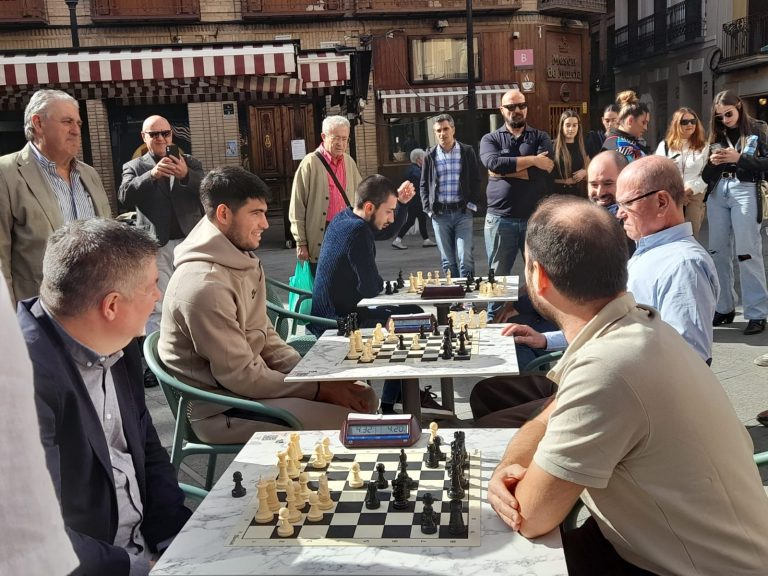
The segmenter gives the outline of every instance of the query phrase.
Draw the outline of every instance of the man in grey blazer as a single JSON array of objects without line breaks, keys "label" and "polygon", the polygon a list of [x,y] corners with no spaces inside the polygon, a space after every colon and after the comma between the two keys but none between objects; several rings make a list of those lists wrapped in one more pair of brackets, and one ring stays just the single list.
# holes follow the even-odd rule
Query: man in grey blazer
[{"label": "man in grey blazer", "polygon": [[108,197],[100,178],[94,169],[76,158],[80,145],[82,124],[77,101],[67,93],[56,90],[39,90],[32,97],[24,112],[24,129],[28,143],[21,151],[0,157],[0,265],[14,302],[38,295],[42,276],[42,263],[48,237],[54,231],[72,220],[91,218],[95,216],[108,217],[112,215]]},{"label": "man in grey blazer", "polygon": [[[144,121],[141,136],[147,147],[147,154],[123,164],[123,178],[117,195],[123,207],[137,212],[137,226],[149,229],[156,237],[161,247],[157,257],[158,273],[158,288],[164,293],[173,271],[173,251],[199,221],[203,213],[199,195],[199,187],[204,174],[201,163],[190,155],[181,153],[173,143],[173,131],[167,119],[154,114]],[[159,329],[162,309],[162,295],[148,321],[146,328],[148,334]]]}]

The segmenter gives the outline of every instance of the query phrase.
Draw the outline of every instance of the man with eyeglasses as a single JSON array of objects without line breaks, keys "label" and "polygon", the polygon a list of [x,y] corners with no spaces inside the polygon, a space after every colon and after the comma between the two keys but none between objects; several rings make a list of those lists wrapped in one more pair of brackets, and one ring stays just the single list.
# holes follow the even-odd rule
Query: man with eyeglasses
[{"label": "man with eyeglasses", "polygon": [[[147,148],[145,154],[124,164],[122,182],[117,194],[125,210],[135,210],[137,214],[136,225],[149,230],[155,235],[161,248],[157,256],[158,274],[158,287],[163,295],[173,272],[173,252],[203,216],[203,210],[199,195],[200,184],[204,175],[202,164],[191,155],[182,153],[173,143],[173,131],[168,120],[158,115],[152,115],[145,120],[142,127],[141,136]],[[162,294],[147,322],[147,334],[159,329],[162,310]],[[152,385],[151,372],[147,372],[148,384]]]},{"label": "man with eyeglasses", "polygon": [[[528,105],[524,94],[515,88],[503,94],[499,111],[504,119],[504,125],[495,131],[485,135],[480,142],[480,160],[488,170],[487,201],[487,212],[484,231],[489,268],[494,269],[497,275],[510,275],[518,251],[523,254],[527,221],[546,191],[547,174],[553,170],[553,146],[549,135],[544,131],[536,129],[527,124]],[[489,309],[493,313],[498,305]]]},{"label": "man with eyeglasses", "polygon": [[110,217],[112,213],[108,197],[98,174],[92,167],[77,159],[81,141],[81,121],[78,102],[67,93],[56,90],[38,90],[32,97],[24,112],[24,133],[28,142],[22,150],[0,158],[0,265],[14,303],[38,295],[42,276],[42,263],[47,239],[56,229],[73,220],[91,218],[95,216]]}]

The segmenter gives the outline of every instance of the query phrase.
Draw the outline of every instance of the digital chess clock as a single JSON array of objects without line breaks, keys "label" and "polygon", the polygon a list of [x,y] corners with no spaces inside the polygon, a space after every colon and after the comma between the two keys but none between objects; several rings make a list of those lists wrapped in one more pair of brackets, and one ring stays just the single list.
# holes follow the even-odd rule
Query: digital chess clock
[{"label": "digital chess clock", "polygon": [[352,448],[383,447],[393,447],[397,448],[410,446],[420,439],[421,431],[418,421],[414,416],[407,414],[382,415],[378,414],[362,414],[350,413],[343,423],[340,432],[340,440],[345,447]]}]

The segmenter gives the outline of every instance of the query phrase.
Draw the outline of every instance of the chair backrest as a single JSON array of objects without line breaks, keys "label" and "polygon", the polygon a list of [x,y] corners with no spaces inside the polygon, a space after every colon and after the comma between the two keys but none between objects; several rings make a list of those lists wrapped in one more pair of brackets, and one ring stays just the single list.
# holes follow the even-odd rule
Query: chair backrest
[{"label": "chair backrest", "polygon": [[[289,333],[289,324],[285,316],[281,315],[275,310],[267,306],[267,315],[275,328],[278,334],[284,341],[288,339]],[[281,309],[285,309],[283,302],[273,284],[267,281],[266,288],[267,301],[273,304]]]}]

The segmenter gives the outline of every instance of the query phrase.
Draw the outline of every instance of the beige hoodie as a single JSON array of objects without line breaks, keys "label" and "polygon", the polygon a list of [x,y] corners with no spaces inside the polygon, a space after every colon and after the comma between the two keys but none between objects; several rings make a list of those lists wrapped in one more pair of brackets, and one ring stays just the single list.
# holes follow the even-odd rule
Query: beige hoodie
[{"label": "beige hoodie", "polygon": [[[299,361],[300,355],[284,342],[276,332],[266,313],[266,295],[265,274],[259,259],[251,254],[238,249],[204,216],[175,251],[175,271],[165,292],[158,354],[169,370],[184,382],[204,390],[256,399],[285,397],[314,398],[318,389],[317,382],[285,384],[284,377]],[[191,418],[196,420],[226,411],[227,407],[206,403],[194,403]]]}]

